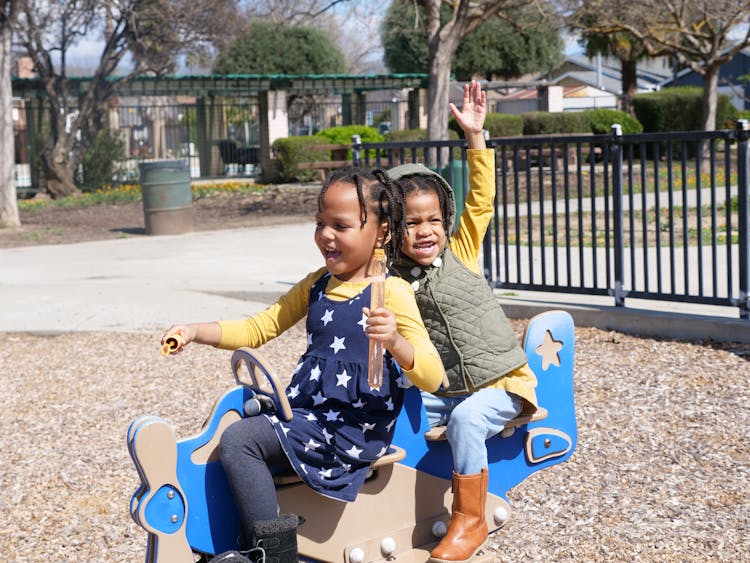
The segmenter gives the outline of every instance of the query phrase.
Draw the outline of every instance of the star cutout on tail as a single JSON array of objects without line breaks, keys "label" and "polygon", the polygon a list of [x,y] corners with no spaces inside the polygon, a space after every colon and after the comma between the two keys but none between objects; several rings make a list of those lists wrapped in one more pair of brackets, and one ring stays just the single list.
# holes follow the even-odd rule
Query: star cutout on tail
[{"label": "star cutout on tail", "polygon": [[562,341],[557,341],[552,337],[551,332],[547,329],[544,336],[544,342],[536,347],[535,351],[542,357],[542,370],[546,371],[550,365],[559,366],[561,362],[558,352],[562,349],[563,345]]}]

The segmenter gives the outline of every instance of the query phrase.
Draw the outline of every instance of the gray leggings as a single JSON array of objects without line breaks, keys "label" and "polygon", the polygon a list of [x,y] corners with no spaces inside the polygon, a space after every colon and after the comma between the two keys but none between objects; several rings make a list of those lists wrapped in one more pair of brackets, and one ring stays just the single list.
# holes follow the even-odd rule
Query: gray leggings
[{"label": "gray leggings", "polygon": [[277,498],[273,478],[273,474],[290,469],[291,466],[270,422],[265,416],[255,416],[242,419],[232,424],[223,432],[220,442],[220,458],[239,514],[242,534],[241,539],[241,547],[246,550],[252,547],[253,524],[257,521],[278,518]]}]

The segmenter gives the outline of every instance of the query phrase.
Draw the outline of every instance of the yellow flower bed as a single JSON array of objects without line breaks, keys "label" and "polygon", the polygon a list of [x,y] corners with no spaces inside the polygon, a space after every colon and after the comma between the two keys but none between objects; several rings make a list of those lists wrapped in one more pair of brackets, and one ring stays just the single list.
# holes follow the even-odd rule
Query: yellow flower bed
[{"label": "yellow flower bed", "polygon": [[[70,207],[75,207],[93,205],[104,203],[115,203],[141,200],[141,188],[139,184],[122,184],[115,186],[104,186],[94,191],[81,193],[77,195],[56,199],[31,199],[18,201],[18,208],[22,211],[31,211],[53,206]],[[193,199],[198,199],[219,193],[251,193],[264,189],[266,186],[246,181],[237,180],[218,183],[203,182],[191,184]]]}]

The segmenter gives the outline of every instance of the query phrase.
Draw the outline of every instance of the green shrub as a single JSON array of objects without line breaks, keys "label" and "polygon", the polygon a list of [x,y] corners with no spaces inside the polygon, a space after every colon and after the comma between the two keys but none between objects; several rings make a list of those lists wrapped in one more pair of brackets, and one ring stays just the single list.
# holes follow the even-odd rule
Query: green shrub
[{"label": "green shrub", "polygon": [[[321,130],[315,136],[319,138],[318,142],[337,144],[352,144],[352,135],[359,135],[362,143],[376,143],[383,142],[384,138],[382,134],[375,128],[362,125],[347,125],[333,127]],[[346,154],[347,159],[351,160],[353,156],[350,149]],[[373,152],[370,157],[375,156]],[[363,159],[366,156],[362,155]]]},{"label": "green shrub", "polygon": [[[425,141],[427,137],[427,133],[425,129],[410,129],[406,130],[390,131],[384,135],[384,140],[387,142],[410,142]],[[456,132],[449,131],[449,134],[454,133]]]},{"label": "green shrub", "polygon": [[[405,130],[391,131],[385,135],[385,142],[423,142],[427,140],[427,133],[426,129],[411,129]],[[403,149],[403,155],[406,161],[411,161],[422,162],[424,159],[424,147],[410,148]],[[382,150],[380,154],[382,159],[385,159],[387,163],[390,151],[395,160],[399,159],[402,149],[397,149],[388,151]],[[459,136],[454,129],[448,129],[448,140],[459,140]],[[385,165],[382,160],[380,165]]]},{"label": "green shrub", "polygon": [[523,135],[530,135],[566,134],[583,133],[589,133],[591,130],[588,118],[581,112],[545,112],[537,111],[535,112],[527,112],[522,114],[523,122]]},{"label": "green shrub", "polygon": [[[321,130],[315,136],[326,140],[322,142],[327,142],[333,144],[351,144],[353,135],[359,135],[363,143],[372,142],[381,142],[385,139],[376,128],[360,125],[347,125],[333,127]],[[321,143],[321,139],[318,139],[317,143]]]},{"label": "green shrub", "polygon": [[319,171],[313,169],[307,170],[300,170],[297,165],[302,162],[331,161],[331,150],[317,150],[310,147],[327,142],[316,136],[293,136],[274,140],[272,148],[278,163],[277,173],[280,181],[315,181],[319,175]]},{"label": "green shrub", "polygon": [[96,190],[112,183],[115,173],[119,171],[121,166],[120,162],[125,159],[125,144],[119,132],[105,128],[99,132],[91,145],[82,157],[82,174],[80,180],[80,187],[85,192]]},{"label": "green shrub", "polygon": [[509,114],[497,113],[489,113],[486,117],[485,122],[485,126],[491,138],[514,136],[521,136],[523,133],[524,121],[522,116]]},{"label": "green shrub", "polygon": [[[519,136],[523,134],[523,118],[519,115],[499,113],[489,113],[486,115],[484,127],[489,133],[490,138],[514,136]],[[452,115],[449,119],[449,131],[455,132],[459,138],[464,138],[463,132],[455,118]]]},{"label": "green shrub", "polygon": [[582,112],[589,121],[591,132],[595,134],[605,134],[610,132],[612,124],[617,124],[621,125],[623,134],[634,134],[643,132],[643,127],[639,121],[627,113],[619,110],[602,108],[600,109],[593,109]]},{"label": "green shrub", "polygon": [[[703,91],[701,87],[684,87],[666,88],[657,92],[638,94],[632,97],[632,103],[635,115],[645,132],[694,131],[702,129],[701,125],[703,101]],[[731,101],[728,95],[718,94],[717,98],[716,127],[724,127],[733,114]]]},{"label": "green shrub", "polygon": [[[427,133],[426,129],[409,129],[407,130],[391,131],[384,135],[384,140],[387,142],[413,142],[426,141],[427,137]],[[454,130],[449,128],[448,133],[448,140],[457,140],[462,137]]]}]

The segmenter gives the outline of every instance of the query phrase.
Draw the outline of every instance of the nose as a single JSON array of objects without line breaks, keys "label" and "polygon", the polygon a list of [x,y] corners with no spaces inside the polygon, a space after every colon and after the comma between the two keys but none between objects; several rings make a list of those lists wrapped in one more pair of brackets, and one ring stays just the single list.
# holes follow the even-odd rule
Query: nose
[{"label": "nose", "polygon": [[333,234],[334,233],[333,229],[327,226],[323,226],[318,228],[318,235],[322,241],[327,242],[332,241],[334,237]]},{"label": "nose", "polygon": [[415,234],[420,237],[424,236],[428,236],[431,232],[429,224],[423,222],[419,223],[415,226]]}]

